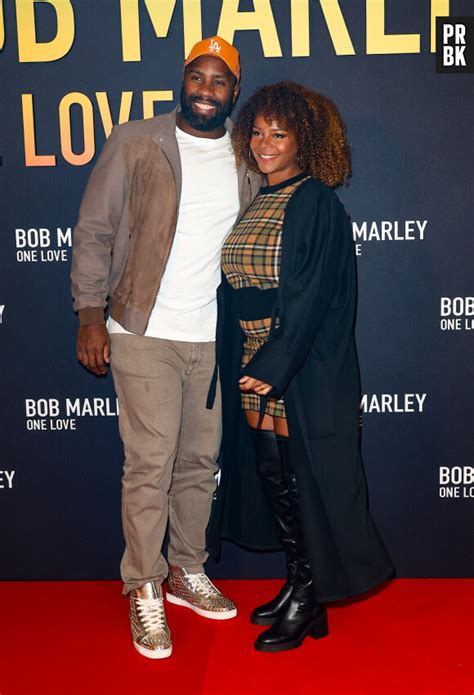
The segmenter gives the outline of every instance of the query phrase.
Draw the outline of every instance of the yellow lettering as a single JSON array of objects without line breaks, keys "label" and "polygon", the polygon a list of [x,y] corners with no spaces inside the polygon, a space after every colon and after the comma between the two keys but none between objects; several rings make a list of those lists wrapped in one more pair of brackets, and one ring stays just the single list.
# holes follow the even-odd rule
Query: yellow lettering
[{"label": "yellow lettering", "polygon": [[[106,92],[97,92],[96,95],[100,114],[106,138],[108,138],[113,127],[112,116],[108,97]],[[128,122],[130,118],[132,100],[133,96],[133,92],[129,91],[122,92],[121,97],[119,115],[117,123],[121,123]]]},{"label": "yellow lettering", "polygon": [[184,41],[184,56],[187,57],[190,52],[193,45],[202,39],[202,28],[201,5],[201,0],[183,0]]},{"label": "yellow lettering", "polygon": [[2,50],[4,46],[5,40],[5,34],[4,17],[3,4],[3,0],[0,0],[0,50]]},{"label": "yellow lettering", "polygon": [[366,0],[366,36],[367,54],[381,54],[420,53],[420,34],[394,34],[390,35],[385,33],[385,0]]},{"label": "yellow lettering", "polygon": [[143,91],[143,116],[145,119],[154,117],[154,103],[158,101],[173,101],[173,90],[156,90],[154,91]]},{"label": "yellow lettering", "polygon": [[[339,0],[320,0],[320,3],[336,53],[336,55],[355,55],[355,51],[339,4]],[[372,0],[366,0],[369,2]]]},{"label": "yellow lettering", "polygon": [[281,57],[282,53],[275,23],[270,3],[270,0],[254,0],[254,12],[238,12],[239,0],[223,0],[218,30],[217,34],[232,44],[236,30],[259,30],[263,50],[265,57]]},{"label": "yellow lettering", "polygon": [[[16,7],[18,42],[19,62],[48,62],[58,60],[67,54],[73,44],[75,31],[74,12],[70,0],[16,0]],[[57,28],[55,37],[50,42],[37,42],[34,6],[40,2],[46,2],[53,7],[56,14]]]},{"label": "yellow lettering", "polygon": [[[122,36],[122,53],[124,62],[141,61],[140,23],[139,16],[139,0],[120,0]],[[183,6],[184,41],[184,54],[188,55],[193,45],[202,38],[201,0],[182,0]],[[148,13],[150,17],[157,37],[162,39],[167,36],[176,4],[176,0],[144,0]]]},{"label": "yellow lettering", "polygon": [[292,43],[292,57],[310,56],[309,10],[309,4],[308,0],[291,0],[291,21]]},{"label": "yellow lettering", "polygon": [[440,16],[441,17],[450,15],[450,0],[431,0],[431,51],[433,54],[436,50],[436,17]]},{"label": "yellow lettering", "polygon": [[22,102],[23,128],[24,137],[25,159],[25,164],[27,167],[32,166],[56,166],[56,157],[53,155],[37,155],[36,150],[35,125],[34,121],[33,94],[21,94]]},{"label": "yellow lettering", "polygon": [[[84,94],[76,92],[71,92],[63,97],[59,105],[60,134],[61,150],[64,158],[71,164],[77,166],[81,166],[86,164],[92,160],[95,152],[94,123],[93,107],[89,98]],[[71,106],[78,104],[82,112],[84,147],[82,153],[75,153],[72,146],[71,117]]]}]

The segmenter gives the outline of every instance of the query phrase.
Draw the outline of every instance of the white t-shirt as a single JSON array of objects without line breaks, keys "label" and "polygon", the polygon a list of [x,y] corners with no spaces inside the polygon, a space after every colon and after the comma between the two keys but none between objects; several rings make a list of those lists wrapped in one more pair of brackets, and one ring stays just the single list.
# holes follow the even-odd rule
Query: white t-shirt
[{"label": "white t-shirt", "polygon": [[[239,197],[236,165],[228,132],[219,139],[195,137],[176,128],[176,132],[182,168],[182,188],[176,233],[152,313],[144,336],[191,342],[206,342],[215,340],[217,315],[216,289],[220,282],[220,261],[222,245],[236,218],[239,210]],[[111,333],[127,333],[121,325],[109,317],[108,328]]]}]

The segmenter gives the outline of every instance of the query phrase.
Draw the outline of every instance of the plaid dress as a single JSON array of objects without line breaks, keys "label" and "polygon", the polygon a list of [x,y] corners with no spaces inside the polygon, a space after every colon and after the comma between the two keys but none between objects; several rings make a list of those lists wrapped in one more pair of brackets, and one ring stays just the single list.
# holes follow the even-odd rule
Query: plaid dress
[{"label": "plaid dress", "polygon": [[[225,240],[222,252],[222,268],[230,285],[237,291],[247,288],[257,288],[263,291],[278,288],[281,257],[281,238],[286,205],[299,185],[309,177],[304,173],[273,186],[264,186]],[[242,363],[242,369],[268,339],[271,322],[271,311],[263,316],[255,316],[252,320],[240,318],[240,324],[245,336]],[[272,416],[285,418],[285,409],[283,397],[277,400],[268,398],[265,413]],[[254,393],[242,393],[242,409],[259,411],[261,397]]]}]

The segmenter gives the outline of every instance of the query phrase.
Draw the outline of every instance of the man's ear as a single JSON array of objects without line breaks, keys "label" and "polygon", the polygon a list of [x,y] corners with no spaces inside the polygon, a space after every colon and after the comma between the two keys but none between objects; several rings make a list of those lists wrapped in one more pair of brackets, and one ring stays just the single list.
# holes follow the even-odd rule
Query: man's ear
[{"label": "man's ear", "polygon": [[240,92],[240,83],[238,82],[236,82],[233,92],[233,106],[235,106],[237,102]]}]

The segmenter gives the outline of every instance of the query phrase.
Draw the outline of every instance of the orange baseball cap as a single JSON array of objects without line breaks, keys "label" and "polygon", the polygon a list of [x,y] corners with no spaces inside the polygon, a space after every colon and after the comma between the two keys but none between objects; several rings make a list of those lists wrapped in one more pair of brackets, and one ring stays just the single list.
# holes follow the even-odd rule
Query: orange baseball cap
[{"label": "orange baseball cap", "polygon": [[219,36],[214,36],[202,40],[194,45],[189,54],[185,62],[186,66],[200,56],[208,55],[219,58],[225,62],[230,71],[234,74],[238,81],[240,81],[240,60],[238,50]]}]

